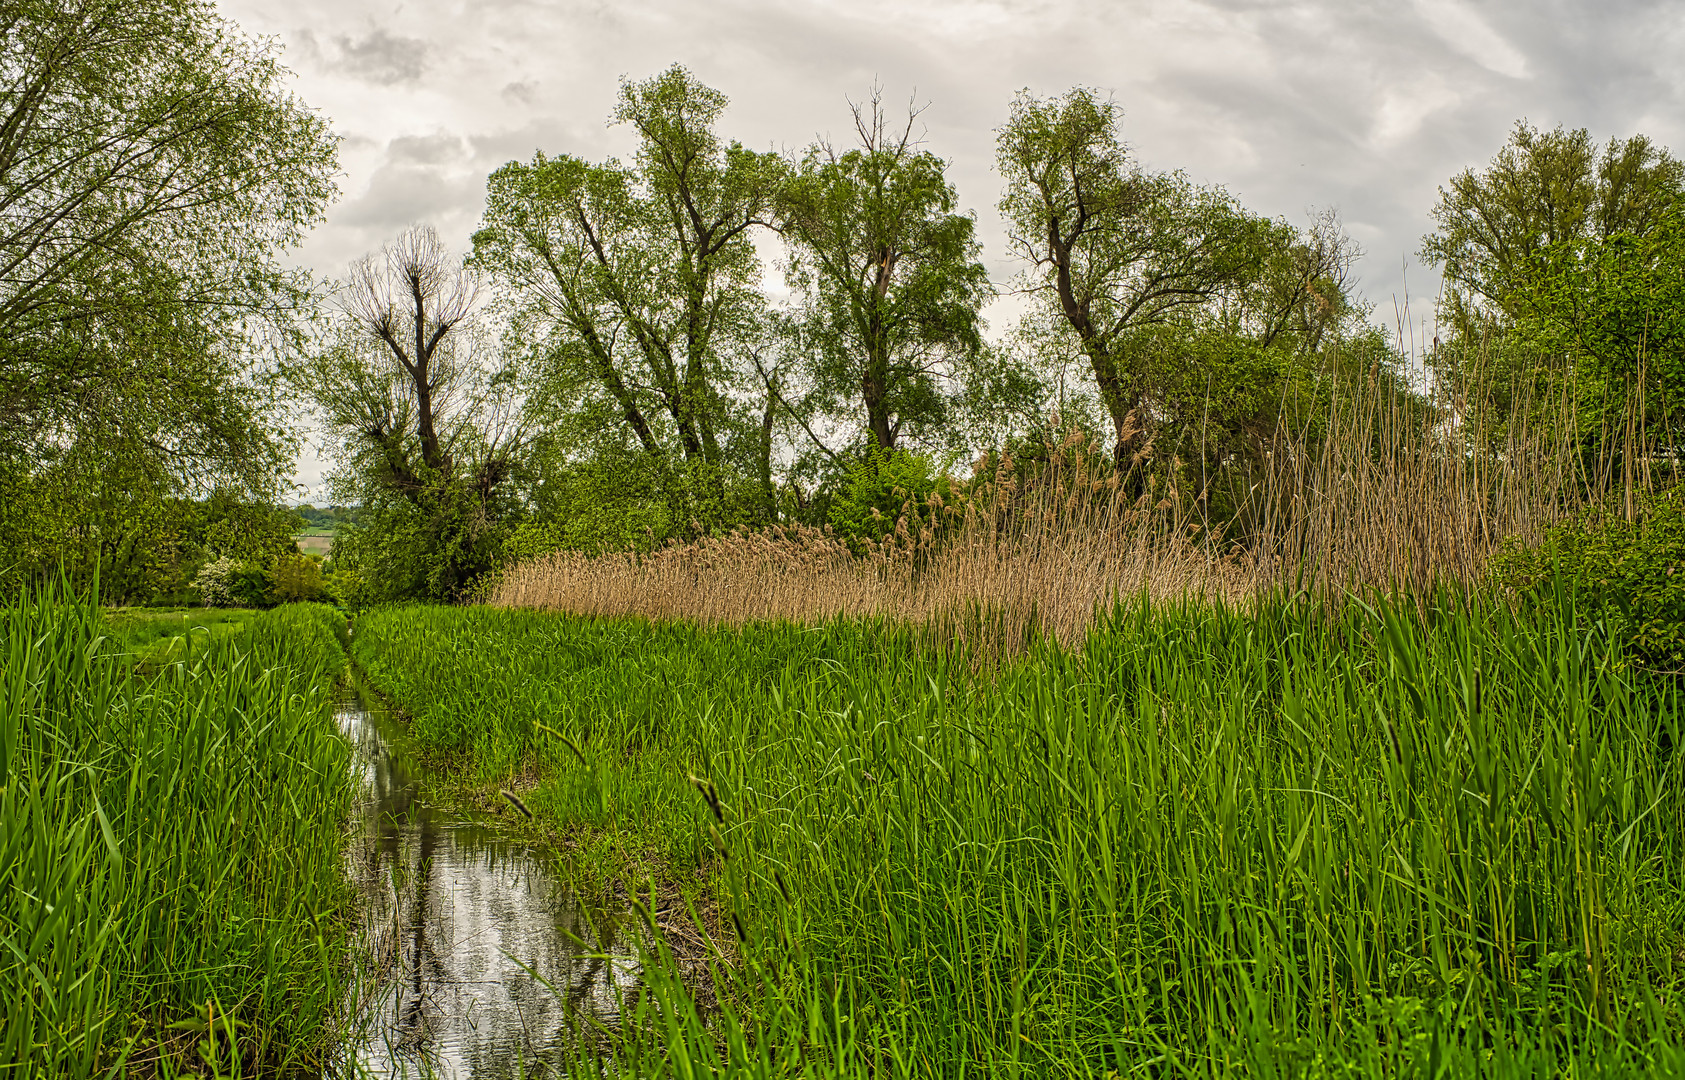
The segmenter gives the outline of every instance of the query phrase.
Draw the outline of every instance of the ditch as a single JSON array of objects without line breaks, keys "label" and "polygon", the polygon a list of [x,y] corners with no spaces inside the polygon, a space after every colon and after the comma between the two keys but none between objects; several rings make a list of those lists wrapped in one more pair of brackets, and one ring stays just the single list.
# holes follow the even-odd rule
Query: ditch
[{"label": "ditch", "polygon": [[362,894],[361,946],[368,967],[352,1009],[359,1022],[348,1055],[358,1076],[479,1078],[556,1073],[587,1020],[613,1028],[623,1002],[639,983],[638,948],[624,915],[580,903],[567,889],[551,855],[514,836],[495,819],[432,803],[422,796],[424,772],[408,752],[399,725],[372,695],[356,695],[336,707],[336,722],[358,754],[363,776],[358,815],[348,854],[351,876]]}]

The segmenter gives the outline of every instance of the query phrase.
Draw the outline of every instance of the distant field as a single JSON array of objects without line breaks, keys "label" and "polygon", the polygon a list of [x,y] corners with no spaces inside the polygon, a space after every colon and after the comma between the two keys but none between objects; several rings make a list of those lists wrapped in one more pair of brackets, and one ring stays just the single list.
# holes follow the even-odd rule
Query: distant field
[{"label": "distant field", "polygon": [[313,554],[325,556],[330,553],[334,537],[334,531],[330,529],[309,529],[295,535],[294,539],[301,551],[307,554]]}]

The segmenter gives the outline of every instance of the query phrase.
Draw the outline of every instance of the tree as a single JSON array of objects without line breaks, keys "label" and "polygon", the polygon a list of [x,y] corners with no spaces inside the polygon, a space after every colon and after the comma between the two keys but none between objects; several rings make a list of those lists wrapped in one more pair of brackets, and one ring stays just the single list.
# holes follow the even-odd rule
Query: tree
[{"label": "tree", "polygon": [[13,0],[0,11],[0,490],[0,581],[5,588],[61,566],[81,575],[100,571],[107,598],[141,599],[167,587],[176,570],[167,500],[220,487],[271,500],[292,451],[266,384],[265,350],[296,340],[312,295],[307,277],[284,269],[277,256],[319,218],[334,189],[336,142],[325,120],[284,90],[276,46],[247,39],[201,0]]},{"label": "tree", "polygon": [[[414,494],[434,479],[449,479],[456,464],[457,441],[469,433],[465,425],[446,426],[450,398],[462,390],[463,358],[455,347],[462,336],[455,333],[473,313],[479,290],[477,281],[454,264],[432,226],[413,226],[375,257],[366,257],[353,265],[349,285],[342,295],[342,308],[358,335],[389,363],[357,366],[344,372],[356,380],[354,392],[334,398],[335,413],[354,423],[379,458],[376,476],[396,490]],[[503,463],[493,456],[477,463],[485,475],[474,478],[483,487],[495,486]],[[375,393],[366,379],[384,370],[390,381],[400,384],[395,393]],[[312,385],[331,392],[336,384],[324,380]]]},{"label": "tree", "polygon": [[1585,129],[1542,132],[1521,121],[1485,171],[1466,170],[1451,179],[1431,213],[1438,229],[1423,240],[1422,256],[1445,269],[1453,319],[1463,324],[1481,314],[1513,316],[1539,259],[1548,249],[1565,243],[1606,240],[1620,233],[1643,237],[1665,220],[1685,185],[1685,165],[1641,135],[1609,142],[1599,153]]},{"label": "tree", "polygon": [[1240,294],[1257,280],[1272,245],[1281,246],[1282,227],[1244,212],[1222,189],[1197,187],[1179,173],[1151,173],[1132,160],[1117,133],[1117,107],[1091,90],[1077,87],[1058,98],[1042,100],[1020,92],[998,137],[998,166],[1007,184],[999,206],[1007,219],[1011,244],[1030,265],[1025,290],[1042,299],[1050,315],[1049,328],[1063,323],[1088,363],[1102,403],[1116,432],[1115,461],[1123,469],[1130,455],[1129,432],[1151,424],[1141,407],[1147,389],[1130,353],[1137,331]]},{"label": "tree", "polygon": [[97,433],[117,439],[116,451],[145,454],[178,479],[232,478],[257,489],[272,486],[280,454],[270,423],[245,377],[253,345],[266,336],[295,330],[294,311],[309,296],[304,280],[280,267],[275,254],[318,220],[333,191],[336,143],[325,120],[283,90],[275,46],[248,41],[200,0],[15,0],[0,18],[0,397],[0,447],[59,447]]},{"label": "tree", "polygon": [[325,591],[320,559],[314,556],[294,552],[277,557],[269,573],[270,591],[275,600],[280,603],[303,602],[319,599]]},{"label": "tree", "polygon": [[621,436],[661,463],[677,483],[698,482],[722,498],[728,466],[756,453],[758,426],[741,399],[746,373],[740,345],[755,334],[764,306],[752,233],[771,222],[773,202],[784,172],[780,158],[722,142],[713,131],[727,99],[676,65],[653,79],[623,83],[614,121],[634,126],[641,142],[633,165],[538,155],[529,163],[510,162],[490,176],[485,219],[474,240],[474,263],[504,288],[515,329],[540,357],[551,400],[568,409],[605,412]]},{"label": "tree", "polygon": [[941,435],[949,420],[946,386],[982,348],[979,309],[991,291],[970,216],[955,212],[956,198],[941,159],[919,147],[912,134],[918,111],[909,111],[905,126],[891,130],[876,91],[867,103],[852,110],[858,145],[842,152],[826,142],[816,143],[803,157],[780,200],[779,221],[790,255],[786,274],[794,292],[804,297],[807,348],[801,350],[817,407],[833,416],[853,413],[872,445],[892,451],[905,433],[924,438]]},{"label": "tree", "polygon": [[1490,406],[1485,422],[1465,425],[1473,435],[1489,436],[1524,417],[1538,422],[1566,394],[1577,404],[1577,434],[1587,472],[1603,482],[1620,469],[1648,467],[1644,442],[1658,438],[1675,446],[1685,382],[1685,332],[1678,313],[1685,293],[1685,164],[1641,135],[1611,140],[1599,150],[1585,129],[1540,131],[1522,121],[1485,170],[1466,169],[1441,190],[1432,215],[1439,228],[1424,238],[1422,255],[1444,267],[1447,287],[1440,314],[1445,340],[1432,359],[1435,374],[1474,421],[1478,405]]},{"label": "tree", "polygon": [[363,506],[363,518],[336,541],[336,559],[394,595],[450,598],[492,566],[510,508],[507,489],[528,441],[525,419],[505,368],[494,361],[487,335],[475,319],[479,281],[451,258],[431,226],[414,226],[376,255],[357,262],[339,299],[340,318],[322,347],[288,370],[290,381],[315,405],[342,466],[333,479],[337,496]]}]

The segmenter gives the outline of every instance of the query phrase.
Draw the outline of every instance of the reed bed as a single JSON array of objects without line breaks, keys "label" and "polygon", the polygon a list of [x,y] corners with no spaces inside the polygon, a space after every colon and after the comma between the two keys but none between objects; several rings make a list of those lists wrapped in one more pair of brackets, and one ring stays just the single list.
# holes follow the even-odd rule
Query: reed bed
[{"label": "reed bed", "polygon": [[[600,616],[684,619],[708,626],[783,619],[812,625],[836,618],[888,618],[926,627],[988,653],[1015,652],[1042,635],[1074,648],[1115,599],[1139,594],[1163,601],[1189,596],[1236,605],[1284,589],[1308,591],[1328,603],[1373,587],[1427,596],[1440,586],[1474,587],[1483,582],[1488,558],[1508,540],[1529,541],[1597,494],[1578,469],[1566,403],[1550,424],[1512,423],[1496,441],[1475,447],[1463,432],[1482,418],[1405,409],[1397,399],[1363,388],[1345,396],[1319,432],[1277,430],[1249,468],[1231,463],[1209,475],[1194,474],[1172,446],[1156,452],[1150,438],[1120,475],[1082,433],[1071,432],[1031,471],[1005,458],[973,480],[964,499],[908,502],[894,532],[878,544],[849,544],[826,529],[790,525],[705,538],[643,554],[558,552],[508,568],[489,595],[492,605]],[[1208,512],[1214,490],[1227,487],[1231,509],[1220,522]]]},{"label": "reed bed", "polygon": [[50,591],[29,596],[0,613],[5,662],[0,682],[0,1036],[5,1075],[62,1077],[275,1074],[318,1069],[335,1026],[345,962],[340,908],[349,896],[342,867],[343,825],[352,788],[348,752],[326,713],[331,687],[344,666],[344,619],[325,607],[285,608],[255,616],[236,634],[187,636],[179,659],[138,674],[134,656],[109,639],[96,602]]},{"label": "reed bed", "polygon": [[1685,1064],[1685,770],[1678,686],[1630,665],[1606,629],[1565,594],[1534,610],[1481,605],[1464,592],[1329,605],[1303,594],[1250,603],[1130,601],[1109,607],[1075,649],[1046,638],[986,674],[892,620],[715,628],[481,608],[407,608],[372,612],[359,622],[353,652],[370,677],[412,715],[415,737],[488,776],[524,776],[523,805],[571,838],[565,850],[583,881],[657,864],[723,912],[736,961],[716,964],[720,1012],[699,1010],[657,946],[603,1061],[583,1060],[604,1036],[583,1037],[575,1073],[661,1077],[1678,1075]]},{"label": "reed bed", "polygon": [[897,619],[938,626],[959,637],[982,635],[1018,646],[1038,634],[1049,634],[1065,642],[1078,641],[1092,624],[1096,603],[1132,590],[1167,599],[1188,592],[1233,598],[1243,590],[1246,577],[1232,562],[1206,558],[1195,546],[1157,541],[1127,507],[1083,507],[1079,512],[1014,528],[996,525],[993,514],[968,511],[951,538],[913,537],[904,545],[891,541],[861,554],[827,530],[786,525],[758,532],[740,531],[646,554],[628,553],[593,557],[562,551],[516,567],[504,575],[491,599],[491,604],[596,616],[687,620],[709,626],[763,621],[822,622],[832,619]]}]

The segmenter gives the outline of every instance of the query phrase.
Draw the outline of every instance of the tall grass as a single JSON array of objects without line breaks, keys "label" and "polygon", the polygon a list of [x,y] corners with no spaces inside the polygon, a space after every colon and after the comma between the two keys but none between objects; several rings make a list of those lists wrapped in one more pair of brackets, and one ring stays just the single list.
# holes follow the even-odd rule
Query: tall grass
[{"label": "tall grass", "polygon": [[1609,635],[1563,595],[1541,611],[1489,608],[1445,594],[1335,606],[1274,597],[1243,611],[1220,604],[1121,602],[1073,649],[1045,639],[984,677],[961,655],[926,649],[904,624],[844,622],[721,630],[488,609],[410,608],[366,615],[354,642],[359,663],[409,712],[422,743],[464,753],[488,777],[535,769],[543,779],[521,797],[539,819],[570,829],[581,874],[652,865],[686,882],[704,874],[737,959],[718,965],[723,1011],[708,1019],[658,961],[613,1050],[622,1071],[638,1076],[932,1076],[1643,1075],[1685,1071],[1685,824],[1679,691],[1630,668]]},{"label": "tall grass", "polygon": [[149,1075],[205,1071],[226,1077],[316,1067],[339,1004],[344,935],[338,910],[348,895],[342,868],[342,829],[351,789],[347,749],[325,714],[330,688],[344,666],[343,620],[327,608],[285,608],[255,616],[247,626],[150,675],[136,674],[132,656],[105,638],[97,604],[48,590],[0,612],[6,658],[0,681],[0,1036],[0,1058],[19,1076]]},{"label": "tall grass", "polygon": [[257,613],[248,609],[213,609],[200,607],[171,610],[138,608],[106,609],[103,613],[101,629],[109,644],[127,653],[138,667],[157,669],[202,651],[217,639],[242,632],[247,624]]},{"label": "tall grass", "polygon": [[[1350,591],[1407,589],[1423,597],[1442,586],[1473,587],[1483,582],[1488,558],[1507,539],[1531,540],[1594,493],[1575,456],[1571,403],[1563,400],[1548,423],[1530,424],[1531,405],[1493,441],[1469,437],[1486,419],[1428,410],[1359,375],[1359,386],[1331,389],[1336,406],[1318,414],[1317,431],[1279,429],[1266,439],[1253,465],[1233,461],[1204,474],[1179,458],[1184,448],[1146,440],[1122,476],[1112,469],[1110,455],[1073,431],[1030,471],[1005,458],[974,482],[966,500],[909,506],[893,535],[863,551],[820,528],[788,527],[711,537],[645,554],[557,552],[508,569],[489,596],[493,605],[598,615],[692,620],[708,626],[782,619],[816,624],[832,618],[887,618],[918,624],[992,654],[1013,653],[1043,635],[1074,647],[1118,597],[1144,594],[1167,601],[1190,596],[1236,604],[1282,589],[1309,591],[1332,604]],[[1228,507],[1220,516],[1210,512],[1214,494]]]}]

